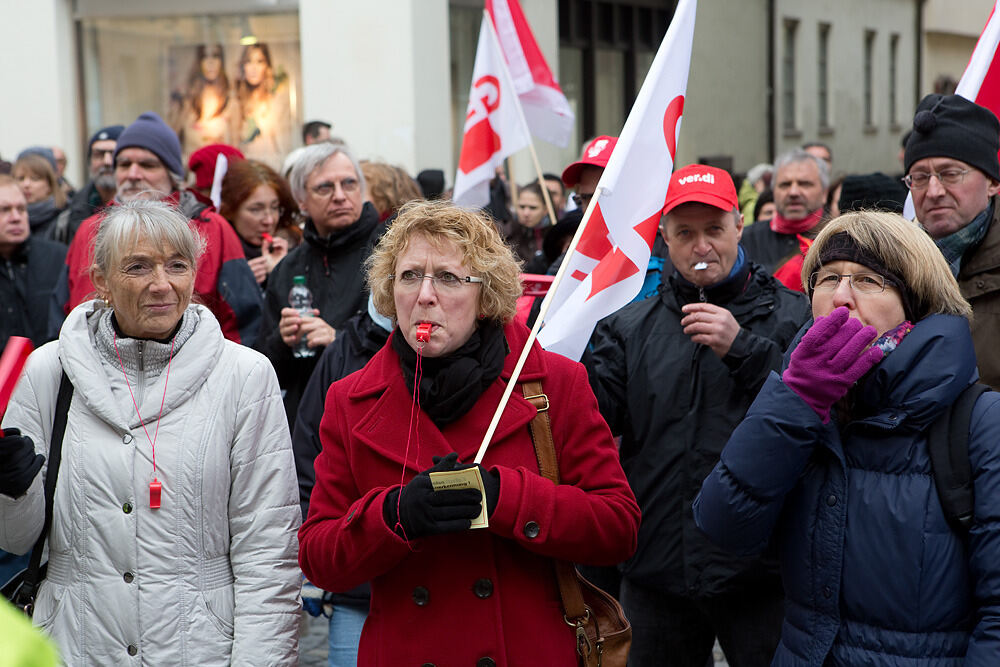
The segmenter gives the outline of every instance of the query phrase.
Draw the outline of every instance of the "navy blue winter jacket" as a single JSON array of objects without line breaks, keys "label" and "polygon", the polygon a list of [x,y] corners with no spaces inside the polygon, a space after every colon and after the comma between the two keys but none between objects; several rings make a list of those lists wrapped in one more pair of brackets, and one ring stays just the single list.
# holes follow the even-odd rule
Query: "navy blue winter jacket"
[{"label": "navy blue winter jacket", "polygon": [[760,552],[772,538],[779,548],[787,605],[781,640],[773,666],[842,666],[971,667],[1000,665],[1000,393],[984,393],[974,408],[970,429],[969,454],[974,477],[975,520],[967,537],[954,533],[947,523],[938,498],[927,451],[926,432],[929,426],[978,375],[968,322],[957,316],[933,315],[924,319],[856,388],[852,421],[823,424],[814,411],[773,372],[744,419],[725,447],[718,465],[704,482],[693,509],[697,524],[717,543],[740,553]]}]

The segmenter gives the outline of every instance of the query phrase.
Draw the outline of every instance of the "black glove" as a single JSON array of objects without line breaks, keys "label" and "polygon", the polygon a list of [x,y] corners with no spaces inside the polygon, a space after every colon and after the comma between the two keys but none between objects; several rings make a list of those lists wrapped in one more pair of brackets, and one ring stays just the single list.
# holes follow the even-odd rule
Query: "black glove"
[{"label": "black glove", "polygon": [[18,428],[7,428],[3,430],[4,437],[0,438],[0,493],[15,498],[24,494],[41,468],[45,458],[40,454],[36,454],[32,440],[26,436],[22,436]]},{"label": "black glove", "polygon": [[458,464],[453,468],[456,470],[478,467],[483,481],[484,489],[486,500],[487,517],[491,517],[496,508],[498,501],[500,489],[500,482],[499,473],[495,470],[488,470],[480,464]]},{"label": "black glove", "polygon": [[418,474],[401,491],[394,489],[387,494],[383,507],[383,517],[387,526],[409,540],[427,536],[470,529],[471,520],[480,515],[482,496],[477,489],[461,489],[434,491],[429,474],[433,472],[454,470],[458,455],[454,452],[443,458],[433,457],[434,466]]}]

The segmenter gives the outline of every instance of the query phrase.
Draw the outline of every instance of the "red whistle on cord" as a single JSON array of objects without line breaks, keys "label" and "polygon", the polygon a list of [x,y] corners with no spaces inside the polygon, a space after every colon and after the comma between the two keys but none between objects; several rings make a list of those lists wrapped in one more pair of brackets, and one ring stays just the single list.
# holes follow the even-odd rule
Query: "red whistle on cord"
[{"label": "red whistle on cord", "polygon": [[269,249],[273,243],[273,238],[271,234],[265,232],[261,234],[261,238],[264,246]]},{"label": "red whistle on cord", "polygon": [[159,509],[161,506],[161,500],[162,484],[155,479],[149,484],[150,498],[150,509]]},{"label": "red whistle on cord", "polygon": [[[18,336],[11,336],[6,345],[0,358],[0,419],[5,412],[16,384],[22,372],[28,358],[33,349],[30,339]],[[0,437],[3,437],[3,433],[0,429]]]},{"label": "red whistle on cord", "polygon": [[425,322],[417,325],[416,337],[416,341],[420,343],[428,343],[430,339],[432,324]]}]

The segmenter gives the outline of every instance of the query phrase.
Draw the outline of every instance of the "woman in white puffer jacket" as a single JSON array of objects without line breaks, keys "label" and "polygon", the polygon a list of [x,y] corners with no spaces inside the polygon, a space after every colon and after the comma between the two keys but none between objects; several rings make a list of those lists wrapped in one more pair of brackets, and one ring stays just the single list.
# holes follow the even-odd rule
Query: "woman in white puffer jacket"
[{"label": "woman in white puffer jacket", "polygon": [[[43,527],[45,466],[38,474],[39,456],[47,459],[60,378],[64,369],[74,388],[63,443],[50,533],[48,573],[38,592],[33,621],[51,635],[68,665],[297,665],[300,574],[297,565],[297,531],[300,521],[296,477],[287,424],[274,371],[264,356],[226,340],[210,310],[191,301],[202,240],[185,218],[165,203],[137,201],[113,206],[98,232],[91,275],[101,299],[79,305],[68,317],[58,339],[32,354],[2,423],[7,435],[0,439],[0,466],[26,472],[21,480],[0,479],[0,548],[17,553],[29,551]],[[150,494],[153,480],[162,486],[159,504]]]}]

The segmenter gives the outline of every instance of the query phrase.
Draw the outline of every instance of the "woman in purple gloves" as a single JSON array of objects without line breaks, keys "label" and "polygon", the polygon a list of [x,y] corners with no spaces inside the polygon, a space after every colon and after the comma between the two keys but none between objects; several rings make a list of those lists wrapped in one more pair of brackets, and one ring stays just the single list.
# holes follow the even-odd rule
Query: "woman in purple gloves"
[{"label": "woman in purple gloves", "polygon": [[716,543],[743,553],[761,552],[772,542],[781,557],[787,604],[781,642],[772,664],[802,666],[895,665],[913,667],[1000,665],[1000,395],[989,391],[974,401],[968,437],[968,459],[972,471],[974,507],[970,526],[951,528],[939,498],[928,449],[928,430],[978,378],[968,319],[971,311],[939,250],[919,227],[894,214],[859,212],[837,217],[820,233],[803,262],[802,279],[812,301],[814,322],[792,347],[784,373],[771,375],[704,484],[694,507],[696,522]]}]

